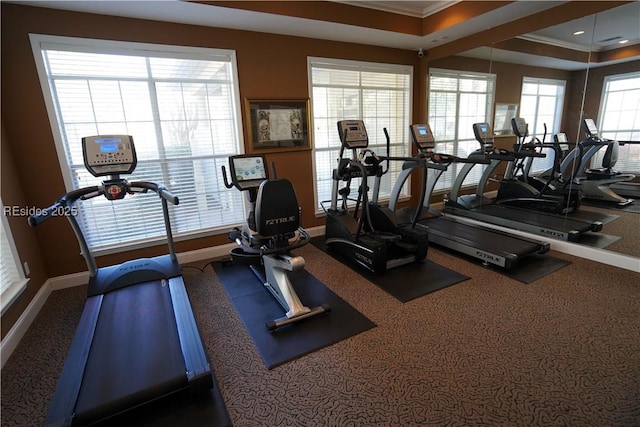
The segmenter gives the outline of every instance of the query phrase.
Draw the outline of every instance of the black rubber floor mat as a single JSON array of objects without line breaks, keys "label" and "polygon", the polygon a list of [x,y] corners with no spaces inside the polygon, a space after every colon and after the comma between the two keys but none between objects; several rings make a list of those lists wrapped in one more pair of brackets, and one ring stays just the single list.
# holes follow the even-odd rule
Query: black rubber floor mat
[{"label": "black rubber floor mat", "polygon": [[254,342],[266,366],[270,369],[287,362],[375,327],[374,323],[329,289],[305,270],[296,271],[289,273],[290,279],[301,301],[310,308],[325,304],[329,306],[330,311],[280,328],[272,332],[266,327],[267,322],[283,316],[283,310],[281,306],[247,266],[220,262],[213,262],[213,267]]}]

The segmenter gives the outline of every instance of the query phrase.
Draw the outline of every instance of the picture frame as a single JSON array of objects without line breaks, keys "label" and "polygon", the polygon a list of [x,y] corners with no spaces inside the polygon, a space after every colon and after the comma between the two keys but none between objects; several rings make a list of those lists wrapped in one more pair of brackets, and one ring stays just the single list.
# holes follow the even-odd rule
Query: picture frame
[{"label": "picture frame", "polygon": [[309,99],[245,99],[245,110],[249,144],[248,151],[252,153],[262,153],[282,151],[311,150],[311,139],[309,109]]},{"label": "picture frame", "polygon": [[511,119],[517,117],[518,104],[504,103],[496,103],[496,106],[494,118],[494,124],[493,129],[495,135],[500,135],[504,136],[509,135],[514,135],[511,123]]}]

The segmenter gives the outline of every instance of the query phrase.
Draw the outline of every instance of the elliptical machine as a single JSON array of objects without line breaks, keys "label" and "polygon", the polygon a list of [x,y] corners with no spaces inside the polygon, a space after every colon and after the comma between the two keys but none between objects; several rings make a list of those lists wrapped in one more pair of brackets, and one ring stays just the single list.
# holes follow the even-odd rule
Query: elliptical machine
[{"label": "elliptical machine", "polygon": [[[332,175],[333,183],[330,209],[325,208],[326,215],[325,242],[329,248],[374,273],[384,273],[389,269],[423,260],[426,256],[428,248],[428,230],[415,227],[415,224],[403,223],[391,209],[378,205],[378,198],[381,178],[388,170],[383,168],[382,163],[392,160],[407,160],[403,159],[379,156],[368,148],[369,140],[363,120],[343,120],[337,122],[338,132],[342,143],[337,166]],[[361,179],[356,200],[349,198],[352,180],[357,178]],[[368,177],[374,177],[373,200],[369,201]],[[356,203],[352,215],[349,211],[349,201]],[[351,150],[351,158],[344,155],[347,150]],[[391,143],[385,128],[388,148]],[[339,188],[341,182],[345,183],[345,187]]]},{"label": "elliptical machine", "polygon": [[331,311],[327,305],[310,308],[304,305],[300,300],[286,272],[304,269],[305,262],[303,257],[290,255],[290,251],[305,245],[310,241],[310,236],[300,225],[300,210],[294,189],[290,181],[283,179],[275,179],[275,171],[271,171],[274,179],[269,179],[264,156],[260,155],[238,155],[229,157],[231,183],[227,177],[226,168],[222,166],[224,183],[227,188],[235,188],[246,193],[249,209],[248,217],[242,229],[235,228],[229,232],[228,238],[240,246],[231,250],[231,256],[234,262],[248,265],[256,276],[284,309],[286,316],[266,322],[268,329],[272,330],[314,316]]}]

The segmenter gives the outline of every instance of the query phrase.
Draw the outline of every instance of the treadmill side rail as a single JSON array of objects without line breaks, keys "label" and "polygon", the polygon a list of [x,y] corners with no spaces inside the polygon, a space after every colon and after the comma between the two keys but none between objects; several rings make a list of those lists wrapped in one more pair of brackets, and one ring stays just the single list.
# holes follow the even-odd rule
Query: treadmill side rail
[{"label": "treadmill side rail", "polygon": [[46,418],[45,424],[49,426],[71,426],[75,412],[75,408],[92,342],[98,320],[103,299],[103,295],[98,295],[87,299],[73,340]]},{"label": "treadmill side rail", "polygon": [[213,380],[211,368],[191,307],[182,276],[169,279],[169,286],[178,333],[181,348],[183,354],[189,387],[192,392],[198,392],[209,389],[213,387]]}]

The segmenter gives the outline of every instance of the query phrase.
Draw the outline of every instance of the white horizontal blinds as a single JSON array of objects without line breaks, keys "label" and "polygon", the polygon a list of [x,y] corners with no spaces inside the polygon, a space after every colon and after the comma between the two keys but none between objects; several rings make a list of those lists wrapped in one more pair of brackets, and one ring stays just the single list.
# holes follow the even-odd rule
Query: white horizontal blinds
[{"label": "white horizontal blinds", "polygon": [[[640,72],[615,75],[605,77],[601,102],[598,127],[601,137],[623,141],[633,141],[640,142]],[[615,166],[617,170],[640,174],[640,144],[628,144],[620,147],[619,157]],[[601,149],[595,161],[594,167],[600,167],[605,150]]]},{"label": "white horizontal blinds", "polygon": [[[553,142],[553,135],[561,131],[560,126],[562,118],[566,82],[562,80],[533,78],[524,76],[523,81],[520,105],[518,116],[524,118],[528,124],[529,136],[526,141],[537,137],[540,141]],[[546,158],[537,158],[533,161],[532,172],[541,172],[553,166],[554,154],[552,150],[545,150]],[[545,123],[547,127],[546,136],[544,128]]]},{"label": "white horizontal blinds", "polygon": [[[368,63],[317,58],[309,58],[310,87],[314,133],[314,163],[316,179],[316,210],[321,211],[320,202],[331,199],[332,171],[336,166],[341,144],[337,129],[337,121],[347,119],[362,119],[366,126],[369,138],[369,148],[381,155],[386,155],[386,139],[382,128],[387,128],[391,141],[390,155],[395,156],[406,156],[409,151],[409,125],[411,117],[411,93],[412,67],[389,64]],[[392,187],[401,169],[401,162],[391,162],[389,172],[383,178],[380,190],[380,198],[388,197]],[[404,195],[408,194],[408,186],[404,186]],[[358,184],[354,181],[354,190]]]},{"label": "white horizontal blinds", "polygon": [[4,206],[0,204],[3,211],[0,223],[0,295],[1,307],[2,313],[10,305],[13,300],[26,286],[26,281],[19,266],[19,262],[17,252],[14,245],[10,229],[4,211]]},{"label": "white horizontal blinds", "polygon": [[[180,204],[170,209],[173,231],[176,236],[200,233],[243,222],[242,194],[225,188],[221,176],[221,166],[227,164],[228,156],[239,153],[237,105],[237,86],[232,55],[211,50],[192,53],[187,49],[172,47],[167,51],[130,48],[120,45],[120,49],[103,52],[101,46],[42,43],[42,53],[67,161],[63,168],[69,168],[73,188],[99,184],[103,178],[95,178],[88,173],[83,163],[81,137],[100,134],[132,134],[137,151],[138,165],[134,173],[126,177],[129,181],[146,180],[163,184],[179,198]],[[162,212],[158,198],[147,194],[135,194],[113,202],[100,197],[79,203],[79,221],[90,247],[95,250],[105,250],[165,238]]]},{"label": "white horizontal blinds", "polygon": [[[428,105],[428,120],[436,140],[436,151],[455,155],[461,157],[466,157],[472,152],[480,148],[480,144],[475,140],[472,125],[479,122],[490,122],[491,113],[493,109],[495,75],[491,74],[462,72],[453,70],[435,69],[430,69],[429,76]],[[451,187],[462,165],[453,163],[441,176],[434,190],[443,190]],[[478,164],[466,178],[465,185],[478,183],[484,167]]]}]

